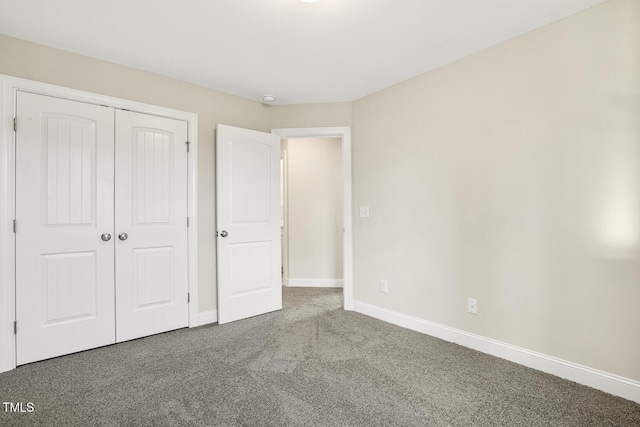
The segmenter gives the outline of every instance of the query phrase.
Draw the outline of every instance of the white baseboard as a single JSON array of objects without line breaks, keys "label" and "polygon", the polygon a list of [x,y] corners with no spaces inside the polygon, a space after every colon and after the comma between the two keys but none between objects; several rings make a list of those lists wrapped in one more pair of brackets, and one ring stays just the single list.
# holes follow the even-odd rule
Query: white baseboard
[{"label": "white baseboard", "polygon": [[320,287],[339,288],[343,287],[343,279],[309,279],[293,278],[289,278],[286,282],[288,287]]},{"label": "white baseboard", "polygon": [[409,329],[429,335],[498,357],[569,380],[618,396],[640,403],[640,382],[615,375],[554,357],[474,334],[425,320],[354,300],[354,311]]},{"label": "white baseboard", "polygon": [[207,311],[201,312],[197,314],[197,319],[195,323],[189,326],[193,327],[202,326],[207,324],[216,323],[218,320],[218,315],[217,310],[211,310]]}]

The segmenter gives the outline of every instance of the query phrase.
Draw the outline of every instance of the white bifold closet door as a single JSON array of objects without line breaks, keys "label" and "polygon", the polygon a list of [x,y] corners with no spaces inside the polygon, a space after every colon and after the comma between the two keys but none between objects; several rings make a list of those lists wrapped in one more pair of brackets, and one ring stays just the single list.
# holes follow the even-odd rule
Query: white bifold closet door
[{"label": "white bifold closet door", "polygon": [[118,342],[188,326],[187,233],[187,154],[185,146],[187,139],[187,127],[186,122],[120,110],[116,110],[115,214],[116,318],[116,338]]},{"label": "white bifold closet door", "polygon": [[27,363],[182,327],[188,326],[186,219],[186,123],[178,121],[28,93],[19,92],[17,96],[16,168],[16,275],[17,365]]},{"label": "white bifold closet door", "polygon": [[114,269],[114,202],[114,109],[26,93],[17,93],[18,129],[16,136],[16,279],[17,363],[21,364],[108,344],[115,342]]}]

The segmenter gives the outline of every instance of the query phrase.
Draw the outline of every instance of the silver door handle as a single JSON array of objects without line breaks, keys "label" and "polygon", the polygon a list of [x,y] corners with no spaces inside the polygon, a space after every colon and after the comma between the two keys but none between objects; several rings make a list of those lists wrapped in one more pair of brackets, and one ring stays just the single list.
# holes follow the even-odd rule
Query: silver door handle
[{"label": "silver door handle", "polygon": [[111,234],[107,233],[105,233],[101,235],[101,240],[106,242],[110,240],[111,238]]},{"label": "silver door handle", "polygon": [[225,230],[224,230],[220,232],[220,236],[224,238],[226,238],[228,236],[228,232]]},{"label": "silver door handle", "polygon": [[128,239],[128,234],[123,232],[124,233],[120,233],[118,237],[121,241],[124,241]]}]

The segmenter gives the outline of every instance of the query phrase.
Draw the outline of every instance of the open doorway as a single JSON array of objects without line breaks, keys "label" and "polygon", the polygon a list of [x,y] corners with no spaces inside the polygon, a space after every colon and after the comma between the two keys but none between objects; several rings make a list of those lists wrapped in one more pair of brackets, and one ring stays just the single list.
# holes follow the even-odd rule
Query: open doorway
[{"label": "open doorway", "polygon": [[281,163],[283,204],[282,208],[283,270],[283,282],[284,286],[325,287],[343,288],[344,309],[353,310],[352,280],[351,187],[351,152],[349,128],[299,128],[295,129],[275,129],[271,131],[282,138],[283,153]]},{"label": "open doorway", "polygon": [[282,232],[283,285],[293,287],[343,288],[343,208],[342,161],[341,138],[336,137],[308,138],[283,139],[281,145]]}]

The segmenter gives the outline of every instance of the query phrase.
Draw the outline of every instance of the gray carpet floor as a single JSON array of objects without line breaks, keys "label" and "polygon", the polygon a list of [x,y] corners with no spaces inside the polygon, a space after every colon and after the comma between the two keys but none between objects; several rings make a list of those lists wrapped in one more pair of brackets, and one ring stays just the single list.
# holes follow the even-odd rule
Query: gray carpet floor
[{"label": "gray carpet floor", "polygon": [[182,425],[205,426],[640,426],[640,405],[605,393],[456,345],[341,309],[342,295],[339,289],[295,289],[285,288],[284,310],[225,325],[210,325],[192,329],[185,329],[27,365],[0,375],[0,398],[4,402],[34,402],[34,412],[8,414],[0,406],[0,425],[85,426],[178,426]]}]

